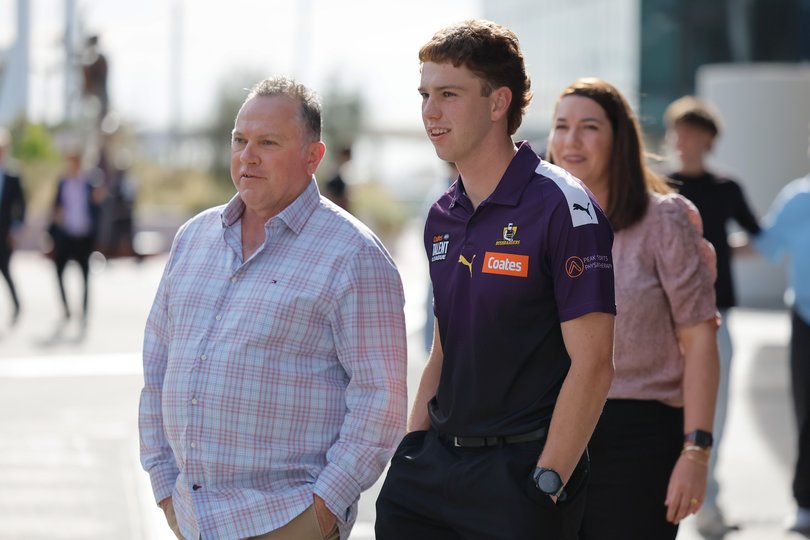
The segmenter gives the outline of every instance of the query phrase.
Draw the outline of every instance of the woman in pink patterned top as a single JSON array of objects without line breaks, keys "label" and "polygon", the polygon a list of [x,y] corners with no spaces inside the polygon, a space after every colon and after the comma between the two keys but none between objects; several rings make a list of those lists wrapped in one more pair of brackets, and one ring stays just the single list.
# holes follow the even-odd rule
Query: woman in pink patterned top
[{"label": "woman in pink patterned top", "polygon": [[704,497],[718,374],[716,339],[717,320],[714,291],[715,265],[713,248],[702,238],[700,217],[693,205],[680,196],[670,192],[665,183],[646,166],[640,127],[626,100],[615,87],[600,79],[580,79],[567,88],[557,100],[547,158],[582,180],[605,210],[616,234],[613,249],[617,312],[614,343],[615,376],[603,413],[589,445],[592,470],[580,539],[675,539],[679,521],[698,510]]}]

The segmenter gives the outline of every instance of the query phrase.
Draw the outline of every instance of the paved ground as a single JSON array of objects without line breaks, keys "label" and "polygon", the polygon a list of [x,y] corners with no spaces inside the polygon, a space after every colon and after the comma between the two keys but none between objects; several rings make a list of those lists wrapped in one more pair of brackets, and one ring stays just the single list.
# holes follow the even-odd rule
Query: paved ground
[{"label": "paved ground", "polygon": [[[720,450],[719,476],[721,484],[720,501],[730,522],[739,523],[740,531],[726,535],[729,540],[744,540],[800,539],[800,535],[785,532],[783,522],[787,514],[795,509],[790,490],[795,452],[795,423],[789,395],[789,377],[787,345],[789,338],[789,317],[787,313],[744,310],[737,310],[729,317],[736,353],[732,374],[732,391],[726,435]],[[689,540],[702,538],[694,531],[692,520],[686,520],[678,539]]]},{"label": "paved ground", "polygon": [[[12,264],[24,306],[23,317],[12,331],[6,329],[7,296],[0,284],[0,403],[0,540],[77,539],[163,540],[172,538],[153,502],[147,478],[138,465],[136,411],[141,380],[139,354],[143,324],[165,261],[161,256],[138,263],[127,259],[98,264],[92,277],[91,318],[84,335],[78,325],[58,326],[57,292],[51,264],[34,252],[17,253]],[[737,352],[733,377],[733,395],[726,441],[721,456],[722,502],[730,518],[741,525],[741,531],[726,536],[729,540],[800,538],[784,532],[781,519],[793,508],[789,490],[795,438],[788,396],[787,360],[788,318],[784,312],[737,310],[730,319]],[[416,229],[402,238],[394,249],[404,280],[407,300],[406,313],[410,334],[410,392],[415,389],[424,359],[420,327],[424,323],[425,270]],[[373,538],[375,486],[361,497],[360,519],[351,538],[360,540]],[[700,539],[686,519],[679,539]],[[70,289],[77,301],[78,270],[73,269]]]}]

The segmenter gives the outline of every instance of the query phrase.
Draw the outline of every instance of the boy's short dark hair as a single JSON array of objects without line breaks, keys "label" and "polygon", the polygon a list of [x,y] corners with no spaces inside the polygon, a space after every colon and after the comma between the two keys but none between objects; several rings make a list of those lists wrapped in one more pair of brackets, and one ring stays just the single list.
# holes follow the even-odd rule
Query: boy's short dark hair
[{"label": "boy's short dark hair", "polygon": [[468,20],[440,29],[419,51],[419,62],[451,63],[456,67],[464,66],[483,81],[482,96],[488,96],[493,89],[506,86],[512,91],[512,99],[508,112],[508,135],[514,134],[522,122],[522,118],[532,97],[530,80],[526,72],[524,60],[516,35],[509,29],[490,21],[480,20]]},{"label": "boy's short dark hair", "polygon": [[719,135],[721,131],[721,123],[718,115],[707,103],[694,96],[684,96],[671,103],[667,108],[664,115],[664,121],[667,128],[672,128],[675,124],[680,123],[692,125],[704,129],[709,132],[715,137]]}]

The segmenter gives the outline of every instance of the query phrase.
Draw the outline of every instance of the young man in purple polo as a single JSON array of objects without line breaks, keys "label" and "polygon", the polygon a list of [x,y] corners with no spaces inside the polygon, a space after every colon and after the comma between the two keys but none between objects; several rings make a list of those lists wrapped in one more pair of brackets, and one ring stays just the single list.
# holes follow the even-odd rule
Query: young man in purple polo
[{"label": "young man in purple polo", "polygon": [[612,378],[612,340],[615,309],[611,251],[613,234],[602,211],[580,182],[561,169],[542,161],[527,143],[512,141],[532,94],[516,34],[496,24],[474,20],[443,28],[420,50],[422,113],[425,129],[441,160],[456,162],[460,177],[430,210],[425,229],[425,243],[434,291],[435,339],[410,416],[408,433],[397,449],[377,503],[377,537],[386,539],[575,538],[581,517],[588,466],[586,446],[604,403]]}]

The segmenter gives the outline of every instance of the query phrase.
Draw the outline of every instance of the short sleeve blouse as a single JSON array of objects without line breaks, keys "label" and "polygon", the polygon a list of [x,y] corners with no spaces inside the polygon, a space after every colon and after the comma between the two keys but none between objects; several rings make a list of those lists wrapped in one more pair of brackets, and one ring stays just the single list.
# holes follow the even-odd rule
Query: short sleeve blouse
[{"label": "short sleeve blouse", "polygon": [[687,199],[675,194],[651,194],[647,211],[641,221],[616,233],[613,249],[615,270],[617,311],[614,356],[616,374],[608,397],[614,399],[634,399],[657,400],[671,406],[682,407],[683,358],[676,334],[676,330],[716,318],[717,311],[713,284],[716,277],[716,261],[713,248],[703,237],[700,217],[695,207]]}]

